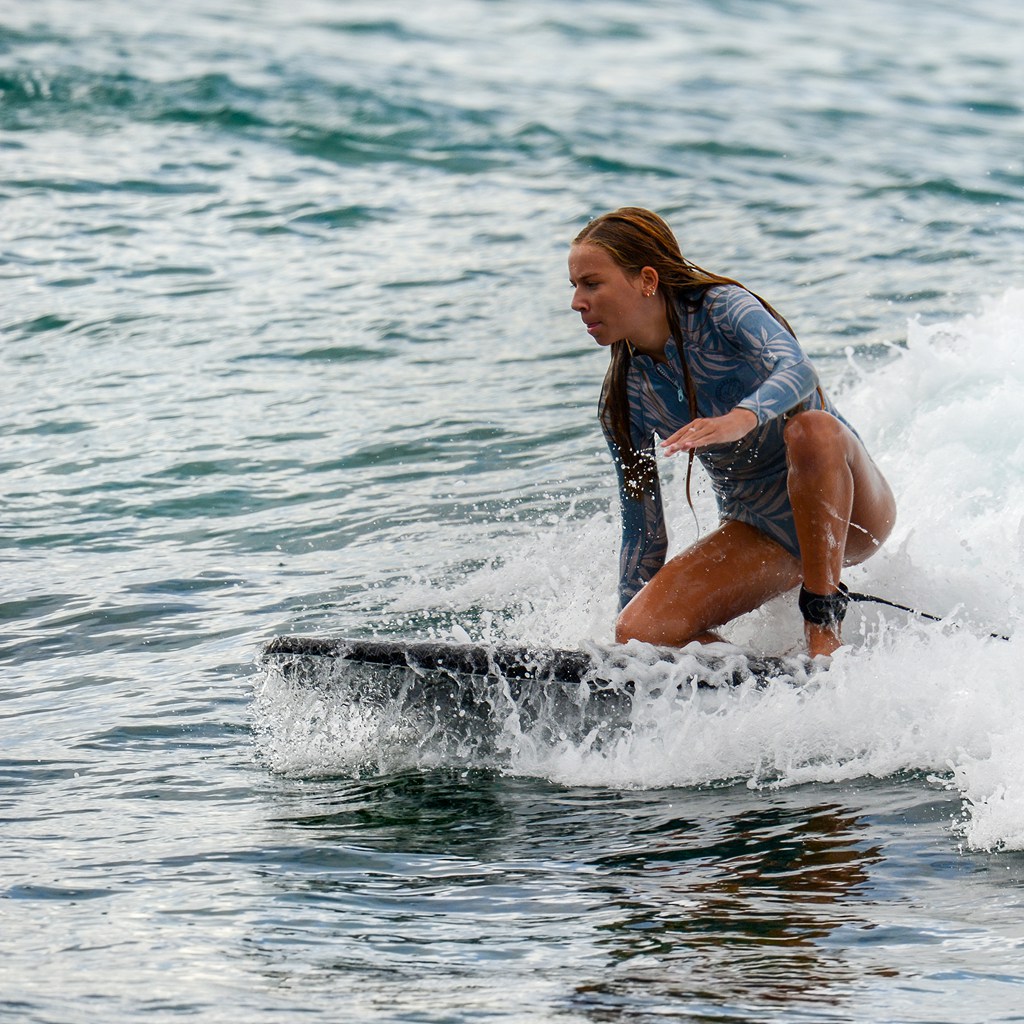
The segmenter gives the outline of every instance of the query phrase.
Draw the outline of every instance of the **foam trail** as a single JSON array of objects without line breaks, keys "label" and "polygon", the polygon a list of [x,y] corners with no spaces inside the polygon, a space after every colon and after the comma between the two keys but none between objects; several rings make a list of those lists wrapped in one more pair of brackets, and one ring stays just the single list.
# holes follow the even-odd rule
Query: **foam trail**
[{"label": "foam trail", "polygon": [[[943,624],[927,623],[877,605],[856,605],[847,619],[846,642],[829,672],[799,686],[693,694],[685,700],[657,694],[636,705],[628,729],[560,738],[557,729],[507,731],[502,767],[568,784],[628,787],[685,786],[740,780],[751,786],[786,786],[921,772],[962,793],[966,815],[958,827],[970,847],[1024,849],[1024,688],[1020,684],[1024,640],[1013,635],[1020,617],[1024,550],[1024,364],[1017,352],[1024,319],[1024,291],[1010,291],[986,302],[979,313],[952,323],[908,326],[907,343],[880,366],[861,366],[851,355],[849,383],[836,393],[839,406],[857,427],[897,493],[900,517],[890,541],[876,557],[846,576],[848,585],[947,617]],[[481,632],[531,643],[571,646],[590,640],[607,642],[613,620],[617,535],[614,499],[609,490],[610,513],[565,519],[528,537],[503,541],[504,558],[442,588],[411,585],[398,599],[412,608],[431,602],[468,610],[459,637]],[[730,625],[726,634],[738,645],[784,654],[800,645],[801,625],[793,600],[787,596]],[[665,491],[675,549],[690,541],[694,529],[672,466]],[[714,521],[706,488],[699,509],[703,523]],[[637,686],[657,685],[638,664]],[[990,638],[990,630],[1012,634],[1009,643]],[[471,610],[492,609],[482,620]]]},{"label": "foam trail", "polygon": [[[841,407],[861,433],[898,495],[900,520],[880,555],[847,574],[850,586],[948,617],[948,626],[918,622],[898,611],[865,604],[852,609],[846,632],[849,645],[820,684],[799,690],[703,698],[668,712],[661,708],[601,752],[576,748],[519,751],[517,768],[574,784],[689,785],[739,777],[754,785],[788,785],[922,770],[932,772],[963,793],[966,813],[961,832],[972,847],[1024,849],[1024,702],[1021,639],[991,640],[989,631],[1013,634],[1020,619],[1024,554],[1024,365],[1018,350],[1024,319],[1024,290],[1013,290],[985,302],[978,313],[950,323],[908,325],[907,340],[883,366],[864,367],[850,357],[850,382],[836,395]],[[462,600],[517,594],[519,605],[502,630],[536,640],[545,628],[562,641],[583,635],[605,638],[614,611],[607,596],[614,586],[615,517],[598,517],[587,523],[566,524],[510,553],[503,566],[460,582]],[[764,650],[786,650],[799,642],[800,624],[792,600],[782,599],[730,626],[729,639]],[[685,506],[678,499],[670,510],[677,547],[693,532]],[[561,568],[566,563],[589,567],[574,577]],[[550,582],[537,572],[538,564],[549,568]],[[680,489],[670,480],[666,495]]]}]

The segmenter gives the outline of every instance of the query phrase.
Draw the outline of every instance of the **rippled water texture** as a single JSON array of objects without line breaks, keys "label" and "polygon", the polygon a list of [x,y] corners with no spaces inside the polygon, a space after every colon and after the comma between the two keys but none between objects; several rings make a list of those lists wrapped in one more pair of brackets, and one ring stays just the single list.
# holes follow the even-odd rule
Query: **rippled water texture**
[{"label": "rippled water texture", "polygon": [[[0,580],[0,819],[0,1019],[35,1023],[180,1019],[524,1020],[1019,1021],[1024,817],[1024,710],[1019,671],[1024,535],[1022,212],[1024,121],[1019,84],[1024,12],[1007,0],[974,3],[606,0],[171,1],[153,8],[121,0],[39,0],[0,7]],[[617,508],[594,407],[605,364],[568,308],[566,244],[592,214],[629,202],[662,211],[694,261],[744,280],[783,311],[899,493],[900,520],[889,546],[850,582],[944,616],[938,627],[866,608],[849,620],[850,650],[813,686],[646,706],[615,735],[569,735],[550,719],[533,733],[503,712],[495,749],[391,743],[256,665],[260,642],[283,632],[498,638],[569,646],[607,640],[614,606]],[[730,640],[786,653],[800,638],[796,611],[784,600],[734,625]],[[678,473],[665,466],[674,545],[694,536]],[[698,479],[698,514],[707,528],[712,496]]]}]

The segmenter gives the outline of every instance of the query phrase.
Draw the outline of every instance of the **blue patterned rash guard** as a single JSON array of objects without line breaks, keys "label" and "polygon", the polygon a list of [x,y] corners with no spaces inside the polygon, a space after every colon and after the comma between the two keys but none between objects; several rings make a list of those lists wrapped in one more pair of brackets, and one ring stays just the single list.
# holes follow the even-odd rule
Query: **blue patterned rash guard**
[{"label": "blue patterned rash guard", "polygon": [[[698,416],[720,416],[738,407],[754,412],[758,425],[739,441],[702,448],[696,453],[711,479],[721,519],[751,523],[798,558],[799,549],[787,487],[787,468],[783,432],[786,414],[798,407],[825,410],[843,420],[827,398],[823,407],[816,373],[795,338],[745,288],[726,284],[706,289],[702,300],[678,305],[683,351],[675,338],[668,339],[665,364],[634,351],[626,376],[632,442],[637,452],[653,454],[656,438],[664,439],[691,421],[681,360],[684,356],[695,390]],[[627,493],[617,443],[604,427],[618,475],[622,520],[619,597],[622,608],[665,563],[667,536],[658,476],[641,500]]]}]

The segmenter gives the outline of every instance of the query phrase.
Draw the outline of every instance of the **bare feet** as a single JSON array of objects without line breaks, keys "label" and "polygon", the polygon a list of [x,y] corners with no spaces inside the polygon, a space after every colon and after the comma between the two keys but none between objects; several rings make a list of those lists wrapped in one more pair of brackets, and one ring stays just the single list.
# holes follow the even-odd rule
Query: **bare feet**
[{"label": "bare feet", "polygon": [[840,628],[838,624],[834,627],[813,624],[805,621],[805,636],[809,657],[814,658],[820,655],[831,656],[842,644],[840,633]]}]

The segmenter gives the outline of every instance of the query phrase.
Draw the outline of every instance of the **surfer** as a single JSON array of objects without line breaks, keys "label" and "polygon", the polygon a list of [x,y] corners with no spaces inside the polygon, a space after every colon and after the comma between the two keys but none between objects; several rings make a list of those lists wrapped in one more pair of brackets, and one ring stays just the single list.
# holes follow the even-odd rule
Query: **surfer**
[{"label": "surfer", "polygon": [[[799,600],[809,655],[831,655],[839,646],[847,600],[841,568],[867,560],[889,536],[896,514],[893,493],[858,436],[819,387],[817,375],[784,318],[767,303],[734,280],[705,271],[685,258],[666,221],[648,210],[630,206],[592,220],[574,240],[568,258],[573,307],[598,345],[610,348],[610,363],[601,392],[599,415],[618,475],[622,520],[617,643],[634,639],[671,647],[722,639],[712,630],[800,585]],[[667,455],[683,452],[699,457],[712,482],[721,520],[717,528],[666,562],[667,539],[655,454],[656,437]]]}]

